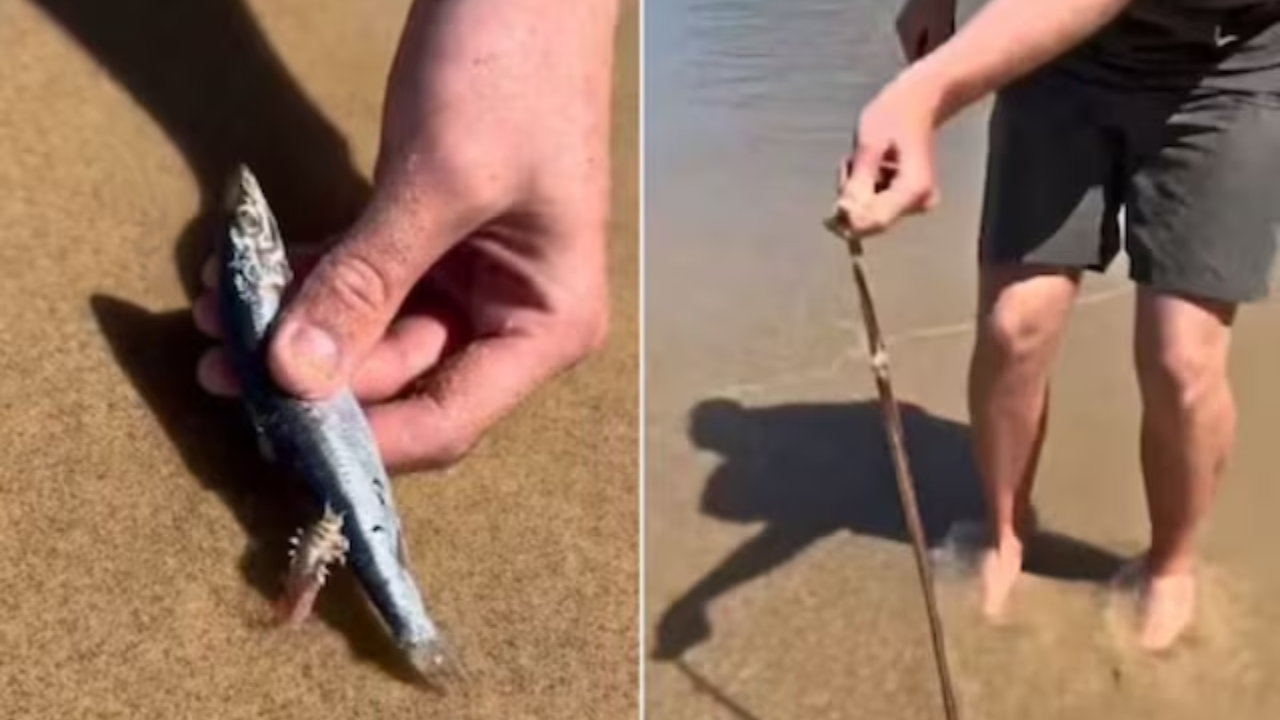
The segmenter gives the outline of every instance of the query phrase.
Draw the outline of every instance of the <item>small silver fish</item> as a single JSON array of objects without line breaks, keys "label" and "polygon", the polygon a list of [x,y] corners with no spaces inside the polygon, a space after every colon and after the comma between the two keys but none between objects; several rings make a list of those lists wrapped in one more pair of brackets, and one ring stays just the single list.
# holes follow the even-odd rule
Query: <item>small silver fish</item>
[{"label": "small silver fish", "polygon": [[429,679],[456,668],[440,631],[429,615],[410,570],[389,480],[364,413],[349,389],[323,401],[306,401],[283,392],[272,380],[265,362],[265,350],[285,292],[293,277],[276,220],[253,173],[241,166],[230,182],[226,199],[228,226],[219,255],[219,310],[231,363],[243,387],[243,400],[265,458],[287,462],[306,481],[323,513],[314,525],[296,534],[281,612],[292,626],[306,619],[333,563],[349,565],[410,663]]}]

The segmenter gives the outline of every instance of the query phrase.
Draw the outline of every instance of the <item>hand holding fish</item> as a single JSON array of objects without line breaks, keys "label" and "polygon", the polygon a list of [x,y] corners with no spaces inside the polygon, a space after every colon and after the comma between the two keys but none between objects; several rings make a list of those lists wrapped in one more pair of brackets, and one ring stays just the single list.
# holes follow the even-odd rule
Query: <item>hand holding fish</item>
[{"label": "hand holding fish", "polygon": [[[396,470],[442,467],[462,458],[489,428],[541,384],[584,358],[603,343],[607,318],[605,240],[609,198],[608,141],[615,2],[559,4],[553,11],[535,0],[509,0],[493,3],[417,1],[411,10],[389,80],[382,137],[371,200],[361,216],[311,268],[284,310],[267,357],[273,374],[282,388],[305,399],[320,399],[351,386],[367,414],[385,463]],[[199,376],[209,392],[237,394],[221,348],[202,359]],[[209,296],[196,301],[196,322],[211,335],[219,332]]]}]

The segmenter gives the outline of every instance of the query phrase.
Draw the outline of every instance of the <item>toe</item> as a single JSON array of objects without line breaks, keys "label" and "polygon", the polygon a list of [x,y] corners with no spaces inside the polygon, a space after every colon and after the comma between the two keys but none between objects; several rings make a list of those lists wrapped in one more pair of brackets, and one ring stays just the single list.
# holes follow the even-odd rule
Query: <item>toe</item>
[{"label": "toe", "polygon": [[1188,628],[1193,617],[1195,601],[1195,581],[1188,575],[1174,576],[1153,578],[1147,582],[1140,612],[1139,644],[1147,651],[1165,651],[1181,638]]},{"label": "toe", "polygon": [[1021,572],[1022,558],[1021,548],[1006,547],[987,549],[981,562],[981,576],[983,596],[983,612],[988,620],[1000,620],[1005,613],[1011,593]]}]

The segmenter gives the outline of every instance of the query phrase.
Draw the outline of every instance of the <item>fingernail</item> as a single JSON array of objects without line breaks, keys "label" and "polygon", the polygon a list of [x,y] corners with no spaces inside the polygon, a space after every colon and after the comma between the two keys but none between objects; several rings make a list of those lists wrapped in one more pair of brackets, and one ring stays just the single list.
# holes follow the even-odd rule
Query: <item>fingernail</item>
[{"label": "fingernail", "polygon": [[285,341],[286,354],[290,363],[298,372],[296,374],[309,383],[325,383],[339,372],[339,349],[335,340],[329,333],[313,325],[301,324],[286,334]]}]

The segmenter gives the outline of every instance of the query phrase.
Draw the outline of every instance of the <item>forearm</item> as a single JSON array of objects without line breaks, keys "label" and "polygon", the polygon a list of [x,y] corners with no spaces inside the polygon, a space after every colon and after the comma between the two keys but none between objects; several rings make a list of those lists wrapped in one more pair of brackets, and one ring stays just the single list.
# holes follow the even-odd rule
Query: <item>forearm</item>
[{"label": "forearm", "polygon": [[922,82],[932,86],[938,98],[937,118],[941,122],[993,91],[1068,51],[1114,19],[1133,0],[989,0],[985,6],[946,43],[904,72],[903,82]]},{"label": "forearm", "polygon": [[[452,243],[468,243],[468,253],[453,255],[490,283],[502,281],[523,309],[539,307],[539,320],[564,318],[603,295],[605,241],[611,194],[610,141],[615,37],[622,7],[619,0],[549,3],[544,0],[414,0],[386,84],[381,139],[371,195],[359,220],[346,234],[398,253],[435,241],[442,258]],[[449,293],[464,297],[472,290],[465,284],[451,286]],[[477,327],[488,327],[489,320],[470,318]],[[494,332],[512,332],[512,324]]]},{"label": "forearm", "polygon": [[504,125],[530,133],[529,120],[536,117],[551,129],[589,126],[607,119],[612,77],[614,36],[620,8],[620,0],[592,0],[588,2],[548,3],[543,0],[416,0],[409,15],[388,83],[384,128],[384,146],[421,145],[422,133],[433,133],[442,128],[465,127],[477,135],[486,135]]}]

